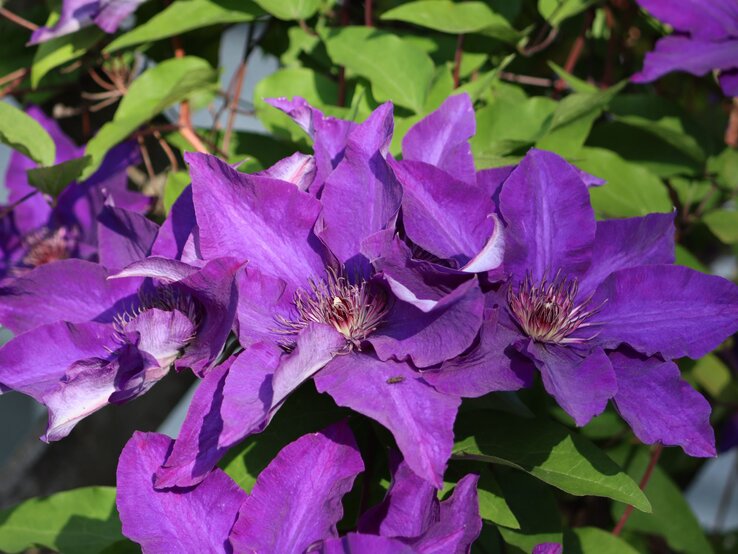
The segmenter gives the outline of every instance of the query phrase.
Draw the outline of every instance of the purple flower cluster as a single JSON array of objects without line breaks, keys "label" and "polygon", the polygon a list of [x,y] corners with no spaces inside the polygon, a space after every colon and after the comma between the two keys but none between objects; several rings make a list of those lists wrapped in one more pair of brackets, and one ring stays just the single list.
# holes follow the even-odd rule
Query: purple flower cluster
[{"label": "purple flower cluster", "polygon": [[674,27],[675,33],[658,41],[655,50],[646,55],[643,70],[632,77],[632,81],[641,83],[653,81],[666,74],[675,71],[683,71],[700,76],[716,70],[719,74],[719,81],[724,93],[729,96],[738,96],[738,4],[733,0],[638,0],[639,4],[656,18]]},{"label": "purple flower cluster", "polygon": [[[726,280],[674,265],[673,213],[596,222],[587,188],[604,184],[552,153],[532,149],[517,166],[476,171],[469,144],[476,125],[470,98],[456,95],[406,133],[401,161],[388,154],[393,132],[392,104],[381,105],[361,124],[325,116],[301,99],[270,101],[311,135],[314,154],[297,153],[258,173],[242,174],[212,155],[186,154],[192,180],[161,227],[120,203],[108,201],[95,218],[97,256],[69,255],[42,265],[25,255],[7,255],[23,270],[1,282],[0,322],[18,335],[0,350],[0,387],[31,395],[50,409],[47,441],[62,438],[79,420],[109,403],[119,403],[143,394],[170,370],[190,369],[201,379],[177,441],[151,434],[135,435],[120,458],[119,505],[125,534],[153,553],[184,540],[198,551],[279,552],[464,552],[480,531],[474,476],[461,480],[449,501],[436,500],[453,446],[453,428],[461,399],[531,386],[538,371],[546,390],[580,427],[605,410],[610,399],[641,441],[681,446],[691,456],[715,455],[709,403],[681,378],[675,358],[704,356],[738,329],[738,288]],[[385,504],[363,515],[357,532],[338,537],[341,500],[364,465],[349,430],[340,425],[289,444],[263,473],[249,496],[215,466],[230,447],[265,428],[293,391],[309,380],[338,404],[375,420],[393,435],[400,452]],[[222,361],[225,344],[232,333],[241,347]],[[63,227],[44,221],[49,236]]]}]

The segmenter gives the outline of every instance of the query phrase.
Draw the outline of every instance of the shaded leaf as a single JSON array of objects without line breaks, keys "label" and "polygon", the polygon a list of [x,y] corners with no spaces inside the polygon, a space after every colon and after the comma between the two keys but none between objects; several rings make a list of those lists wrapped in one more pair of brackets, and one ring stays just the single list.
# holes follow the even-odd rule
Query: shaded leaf
[{"label": "shaded leaf", "polygon": [[519,529],[512,529],[502,526],[498,528],[505,542],[529,552],[538,544],[548,542],[556,542],[561,543],[563,538],[561,520],[556,502],[551,490],[543,483],[525,474],[502,468],[496,471],[501,488],[519,524]]},{"label": "shaded leaf", "polygon": [[17,506],[0,512],[0,550],[10,553],[22,552],[34,546],[46,547],[61,552],[73,552],[77,554],[95,554],[123,540],[121,526],[115,506],[115,489],[111,487],[86,487],[58,493],[48,497],[30,499]]},{"label": "shaded leaf", "polygon": [[568,18],[576,15],[580,13],[596,2],[596,0],[538,0],[538,11],[552,26],[556,27],[563,21]]},{"label": "shaded leaf", "polygon": [[53,197],[57,197],[70,183],[78,179],[86,167],[90,162],[90,156],[84,156],[63,162],[54,166],[31,169],[27,171],[29,184],[40,191]]},{"label": "shaded leaf", "polygon": [[592,443],[583,437],[572,433],[559,424],[539,418],[533,419],[523,419],[500,413],[491,413],[483,420],[463,414],[458,418],[455,430],[458,439],[453,450],[453,457],[457,459],[471,459],[506,465],[522,470],[545,482],[569,493],[580,496],[587,495],[602,496],[632,504],[640,510],[649,511],[648,500],[635,482],[611,459]]}]

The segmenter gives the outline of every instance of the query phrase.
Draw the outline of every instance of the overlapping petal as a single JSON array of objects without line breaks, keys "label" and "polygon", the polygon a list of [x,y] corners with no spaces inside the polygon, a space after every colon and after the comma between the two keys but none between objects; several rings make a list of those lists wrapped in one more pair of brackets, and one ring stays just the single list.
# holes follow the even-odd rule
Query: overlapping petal
[{"label": "overlapping petal", "polygon": [[453,426],[460,399],[439,393],[406,364],[400,362],[382,361],[369,355],[352,353],[333,359],[314,379],[318,392],[326,392],[341,406],[346,406],[377,421],[391,431],[407,463],[415,473],[439,488],[442,484],[442,478],[453,442]]}]

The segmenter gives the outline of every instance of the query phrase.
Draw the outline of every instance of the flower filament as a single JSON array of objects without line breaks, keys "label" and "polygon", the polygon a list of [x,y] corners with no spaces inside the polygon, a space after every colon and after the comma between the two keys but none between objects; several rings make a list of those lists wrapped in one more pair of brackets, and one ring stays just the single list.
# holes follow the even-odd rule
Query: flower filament
[{"label": "flower filament", "polygon": [[[353,284],[345,277],[332,268],[328,268],[324,280],[309,279],[309,288],[296,290],[292,301],[297,315],[290,319],[280,316],[276,318],[279,325],[278,333],[285,335],[296,335],[311,323],[320,323],[330,325],[346,338],[348,349],[360,349],[362,341],[378,328],[390,309],[385,294],[376,290],[365,280]],[[293,349],[295,345],[293,340],[282,341],[281,346],[287,350]]]},{"label": "flower filament", "polygon": [[539,284],[535,284],[529,273],[515,291],[512,285],[508,288],[508,302],[510,310],[525,334],[539,342],[561,344],[579,344],[587,341],[594,337],[571,337],[570,335],[579,329],[593,326],[587,320],[601,309],[602,305],[588,309],[592,294],[580,302],[576,302],[578,291],[578,283],[576,279],[566,279],[561,277],[559,272],[550,282],[544,277]]}]

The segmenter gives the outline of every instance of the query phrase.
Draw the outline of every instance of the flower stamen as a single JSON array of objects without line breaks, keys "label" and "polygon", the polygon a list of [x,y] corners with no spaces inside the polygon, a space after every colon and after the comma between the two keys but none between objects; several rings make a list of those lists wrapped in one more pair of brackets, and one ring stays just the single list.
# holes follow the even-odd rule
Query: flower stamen
[{"label": "flower stamen", "polygon": [[561,278],[560,270],[550,282],[544,277],[539,285],[535,285],[530,274],[519,284],[516,292],[510,284],[508,291],[508,302],[510,310],[525,334],[539,342],[561,344],[580,344],[595,337],[570,337],[576,330],[596,325],[586,321],[601,309],[604,303],[592,309],[587,308],[593,296],[590,295],[581,302],[576,302],[578,291],[578,282],[576,278],[570,279]]},{"label": "flower stamen", "polygon": [[[332,268],[327,268],[325,279],[310,279],[308,289],[297,289],[292,300],[296,311],[295,317],[289,319],[282,316],[275,317],[279,326],[276,332],[285,335],[296,335],[311,323],[323,323],[331,326],[346,338],[348,350],[355,348],[360,350],[362,341],[378,328],[390,309],[385,294],[376,290],[364,280],[355,284]],[[295,345],[294,340],[288,339],[279,344],[288,351],[293,349]]]}]

